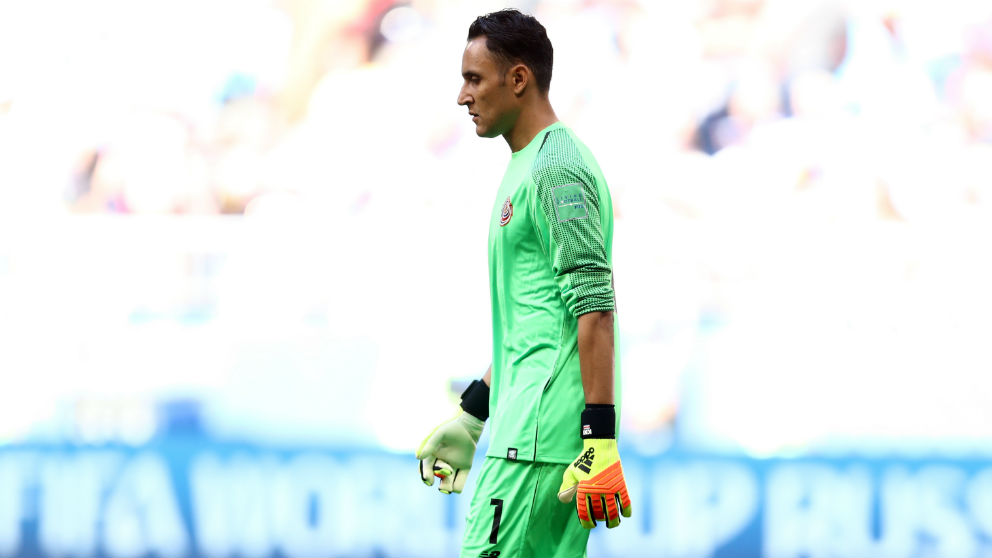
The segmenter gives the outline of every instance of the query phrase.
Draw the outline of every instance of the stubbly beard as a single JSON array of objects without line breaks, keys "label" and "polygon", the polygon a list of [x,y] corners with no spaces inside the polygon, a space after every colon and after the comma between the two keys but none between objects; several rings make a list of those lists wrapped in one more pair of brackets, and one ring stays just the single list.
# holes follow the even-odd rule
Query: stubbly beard
[{"label": "stubbly beard", "polygon": [[503,113],[500,119],[493,121],[489,121],[487,126],[482,120],[477,126],[476,132],[479,137],[494,138],[504,136],[511,130],[516,119],[507,113]]},{"label": "stubbly beard", "polygon": [[494,123],[488,123],[480,118],[480,121],[476,125],[476,133],[478,137],[487,138],[494,138],[500,135],[498,126]]},{"label": "stubbly beard", "polygon": [[478,125],[476,132],[479,137],[490,138],[495,138],[500,136],[502,134],[494,127],[484,128]]}]

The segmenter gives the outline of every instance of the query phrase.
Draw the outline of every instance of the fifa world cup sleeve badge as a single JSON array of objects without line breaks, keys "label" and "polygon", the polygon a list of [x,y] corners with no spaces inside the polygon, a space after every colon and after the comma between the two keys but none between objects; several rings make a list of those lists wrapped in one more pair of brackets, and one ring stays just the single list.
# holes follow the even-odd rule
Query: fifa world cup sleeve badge
[{"label": "fifa world cup sleeve badge", "polygon": [[513,206],[511,202],[510,197],[508,197],[503,205],[501,212],[500,221],[500,226],[504,226],[508,224],[513,214]]}]

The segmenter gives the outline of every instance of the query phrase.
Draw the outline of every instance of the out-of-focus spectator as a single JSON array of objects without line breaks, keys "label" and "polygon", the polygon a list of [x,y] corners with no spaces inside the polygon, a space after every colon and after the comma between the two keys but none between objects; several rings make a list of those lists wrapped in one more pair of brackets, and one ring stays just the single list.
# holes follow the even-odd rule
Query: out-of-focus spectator
[{"label": "out-of-focus spectator", "polygon": [[[224,3],[198,8],[188,2],[143,14],[110,0],[78,15],[80,23],[102,31],[98,42],[72,30],[68,38],[81,46],[67,64],[53,66],[47,82],[36,82],[13,58],[0,58],[13,80],[1,91],[8,123],[47,111],[54,127],[61,117],[76,132],[62,137],[57,151],[46,142],[17,141],[20,165],[7,165],[6,174],[30,175],[25,162],[56,158],[46,173],[63,173],[64,190],[44,204],[83,213],[242,213],[253,199],[268,192],[296,192],[333,211],[366,212],[373,218],[402,210],[392,202],[405,174],[460,167],[461,154],[486,152],[470,145],[449,92],[457,83],[457,59],[447,55],[467,20],[499,3],[467,7],[456,2],[387,0],[256,2],[238,7],[234,20]],[[651,172],[636,161],[671,152],[695,123],[695,146],[711,156],[730,146],[743,147],[742,156],[713,157],[692,162],[720,175],[731,161],[758,160],[781,149],[783,172],[808,202],[814,191],[825,213],[846,205],[853,189],[870,190],[882,208],[875,217],[904,219],[909,195],[897,162],[926,145],[926,136],[960,142],[960,154],[992,138],[992,15],[979,7],[941,12],[925,6],[884,2],[856,5],[828,0],[795,3],[765,0],[728,0],[671,6],[632,0],[624,2],[528,2],[562,44],[555,74],[573,97],[559,100],[566,122],[602,131],[592,137],[639,137],[640,153],[625,152],[616,141],[597,148],[614,177],[618,213],[625,212],[627,192]],[[717,198],[700,197],[700,188],[660,185],[671,205],[700,214],[719,212]],[[38,89],[83,76],[91,78],[70,111],[57,110]],[[854,163],[815,137],[826,131],[875,146]],[[189,38],[187,47],[165,48],[156,32],[137,34],[154,17],[164,17]],[[972,200],[979,199],[968,173],[945,169]],[[427,205],[452,199],[448,190],[439,187],[417,198]],[[25,36],[12,23],[5,43],[15,47]],[[138,83],[125,79],[119,63],[136,67]],[[830,103],[830,117],[806,118],[824,104]],[[745,198],[762,180],[747,180],[739,188]],[[45,17],[35,9],[19,14],[27,22]],[[40,50],[41,59],[56,60],[58,49]],[[214,37],[222,33],[233,42],[219,49]],[[89,119],[79,110],[89,103],[97,109]],[[384,157],[393,163],[365,171]],[[187,68],[178,74],[173,61]]]}]

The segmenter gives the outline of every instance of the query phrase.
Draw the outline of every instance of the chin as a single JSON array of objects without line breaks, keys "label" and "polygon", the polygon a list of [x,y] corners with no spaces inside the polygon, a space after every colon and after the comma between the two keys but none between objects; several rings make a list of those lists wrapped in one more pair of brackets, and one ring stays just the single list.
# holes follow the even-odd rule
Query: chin
[{"label": "chin", "polygon": [[493,128],[486,128],[479,126],[476,130],[477,135],[480,137],[489,138],[493,138],[497,137],[501,135],[498,131]]}]

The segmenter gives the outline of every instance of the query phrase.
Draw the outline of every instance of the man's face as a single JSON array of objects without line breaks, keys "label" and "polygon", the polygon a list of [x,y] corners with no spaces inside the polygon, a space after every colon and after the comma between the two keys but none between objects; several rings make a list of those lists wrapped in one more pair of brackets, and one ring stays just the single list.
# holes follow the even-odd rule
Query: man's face
[{"label": "man's face", "polygon": [[458,104],[467,107],[476,125],[476,133],[481,137],[495,137],[503,134],[512,128],[519,112],[517,99],[512,90],[512,80],[508,79],[508,67],[495,58],[486,45],[486,36],[480,36],[469,41],[463,54],[462,71],[464,81],[458,97]]}]

